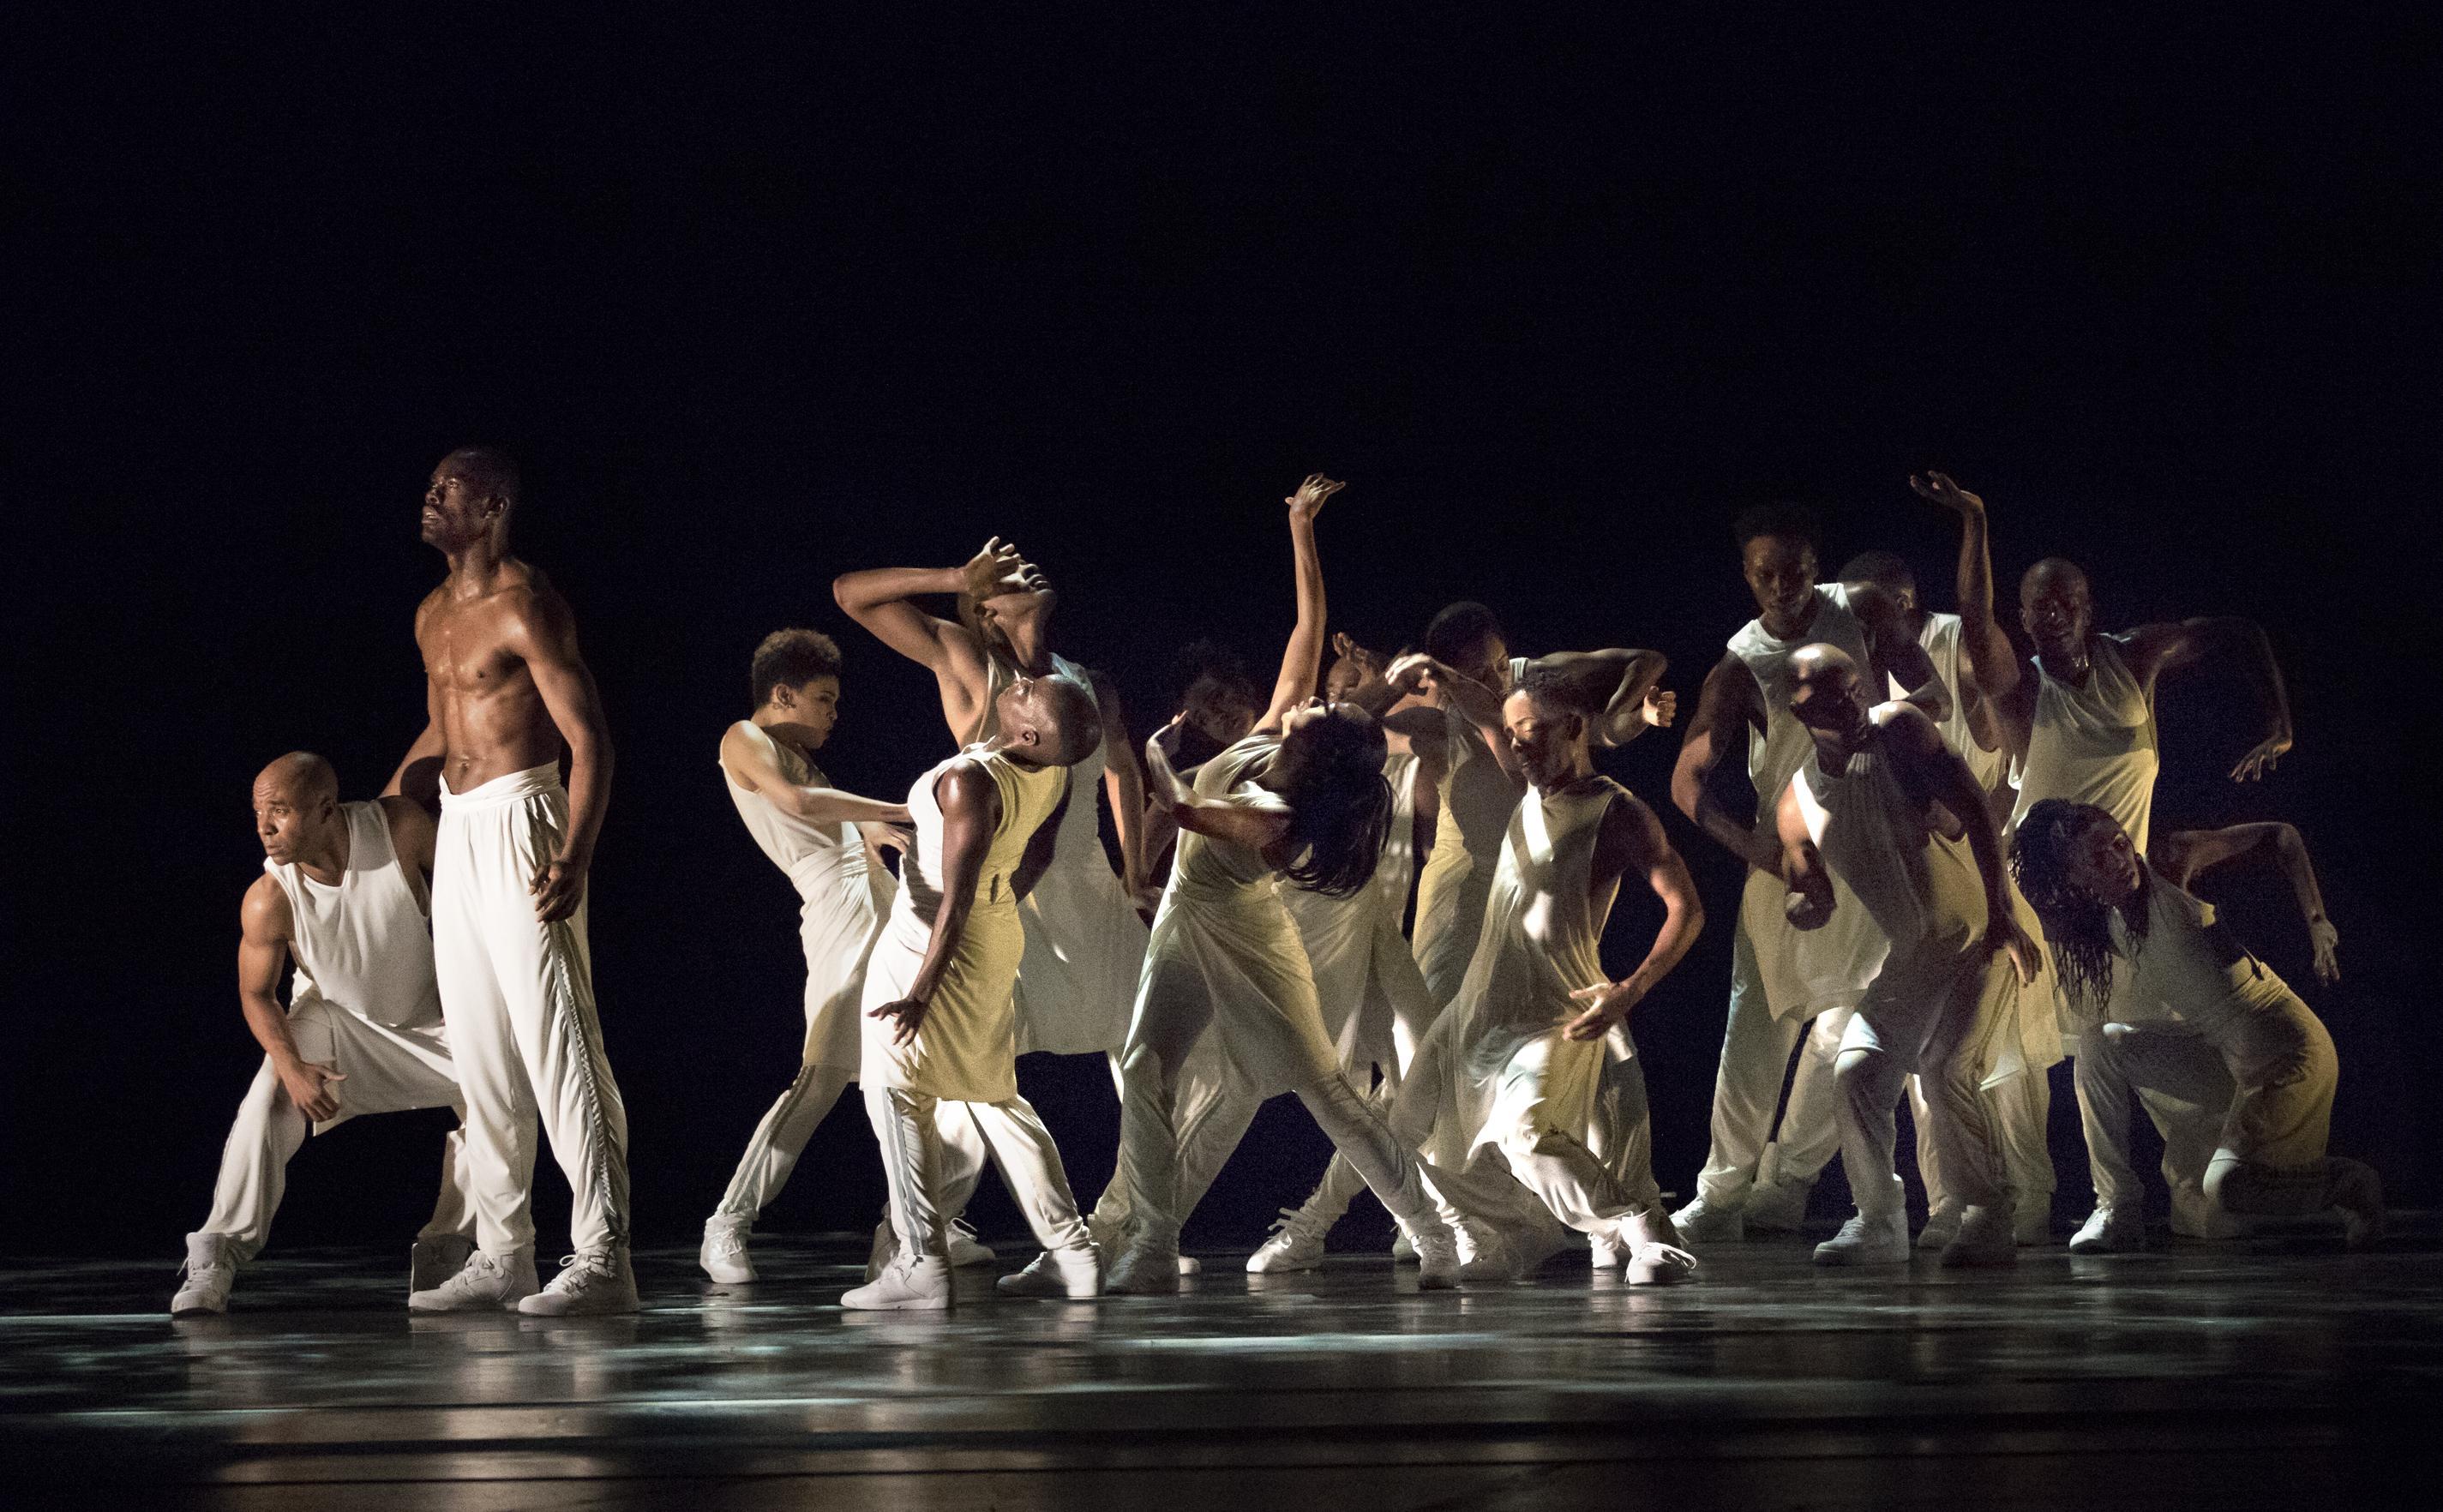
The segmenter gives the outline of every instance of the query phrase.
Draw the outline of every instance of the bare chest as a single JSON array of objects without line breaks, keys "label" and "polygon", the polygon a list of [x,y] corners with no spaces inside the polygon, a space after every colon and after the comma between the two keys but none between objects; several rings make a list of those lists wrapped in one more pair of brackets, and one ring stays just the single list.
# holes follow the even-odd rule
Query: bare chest
[{"label": "bare chest", "polygon": [[505,623],[501,614],[489,604],[452,605],[443,602],[429,612],[417,637],[429,678],[438,689],[480,697],[504,688],[523,685],[529,680],[523,659],[508,648]]}]

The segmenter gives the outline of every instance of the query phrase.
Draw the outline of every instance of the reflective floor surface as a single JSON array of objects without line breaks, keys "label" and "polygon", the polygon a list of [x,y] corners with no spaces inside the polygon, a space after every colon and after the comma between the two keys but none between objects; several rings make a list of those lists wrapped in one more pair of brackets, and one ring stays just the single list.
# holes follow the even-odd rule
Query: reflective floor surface
[{"label": "reflective floor surface", "polygon": [[262,1508],[930,1507],[1329,1507],[1834,1506],[2325,1507],[2407,1501],[2443,1427],[2443,1274],[2429,1225],[2375,1255],[2345,1256],[2320,1243],[2171,1249],[2098,1262],[2038,1249],[2009,1273],[1818,1271],[1797,1239],[1713,1252],[1695,1284],[1632,1291],[1566,1257],[1520,1289],[1418,1294],[1414,1270],[1350,1254],[1307,1275],[1250,1278],[1222,1255],[1177,1298],[1027,1303],[993,1298],[986,1269],[961,1273],[959,1308],[946,1315],[848,1314],[835,1304],[863,1258],[863,1239],[759,1239],[757,1285],[718,1289],[695,1275],[691,1249],[640,1254],[641,1317],[588,1320],[406,1315],[403,1253],[275,1252],[244,1275],[228,1317],[176,1321],[163,1315],[175,1260],[10,1264],[0,1310],[0,1452],[18,1504]]}]

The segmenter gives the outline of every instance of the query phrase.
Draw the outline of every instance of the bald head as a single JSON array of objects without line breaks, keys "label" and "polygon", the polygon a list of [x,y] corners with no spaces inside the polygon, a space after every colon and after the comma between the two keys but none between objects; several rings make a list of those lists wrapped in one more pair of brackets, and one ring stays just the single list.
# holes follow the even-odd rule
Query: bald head
[{"label": "bald head", "polygon": [[2085,573],[2075,563],[2061,558],[2048,558],[2035,562],[2023,577],[2020,588],[2021,623],[2042,656],[2051,661],[2082,653],[2093,630],[2092,593]]},{"label": "bald head", "polygon": [[1090,688],[1066,676],[1020,677],[1001,692],[996,706],[1008,749],[1038,765],[1067,766],[1084,759],[1101,745],[1103,736],[1098,701]]},{"label": "bald head", "polygon": [[257,775],[251,794],[256,832],[268,858],[276,863],[331,864],[344,856],[345,824],[339,808],[337,774],[325,759],[312,752],[293,751],[275,759]]},{"label": "bald head", "polygon": [[253,788],[257,795],[275,794],[299,802],[338,802],[338,780],[335,770],[326,759],[311,751],[292,751],[274,759],[258,775]]},{"label": "bald head", "polygon": [[1821,642],[1801,647],[1790,661],[1791,714],[1808,728],[1837,732],[1856,728],[1865,710],[1860,672],[1854,660],[1840,648]]}]

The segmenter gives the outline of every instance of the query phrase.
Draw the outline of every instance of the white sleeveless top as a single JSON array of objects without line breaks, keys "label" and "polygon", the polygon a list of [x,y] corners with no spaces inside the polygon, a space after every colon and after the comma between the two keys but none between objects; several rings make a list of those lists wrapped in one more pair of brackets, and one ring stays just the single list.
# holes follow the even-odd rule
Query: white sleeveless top
[{"label": "white sleeveless top", "polygon": [[[1960,673],[1960,644],[1962,622],[1960,616],[1928,612],[1918,638],[1951,700],[1951,712],[1938,726],[1948,745],[1964,759],[1981,790],[1991,795],[2006,779],[2007,753],[2001,750],[1986,750],[1979,747],[1969,723],[1967,692]],[[1912,690],[1899,688],[1895,679],[1891,696],[1904,699]]]},{"label": "white sleeveless top", "polygon": [[2141,855],[2148,844],[2152,797],[2159,767],[2154,710],[2121,654],[2127,636],[2097,636],[2090,640],[2088,678],[2084,688],[2055,679],[2031,658],[2039,680],[2028,751],[2011,823],[2013,829],[2035,802],[2052,798],[2097,806],[2113,816]]},{"label": "white sleeveless top", "polygon": [[1806,827],[1829,870],[1843,881],[1895,950],[1904,953],[1922,947],[1956,948],[1981,931],[1985,923],[1984,890],[1964,844],[1940,839],[1928,826],[1922,806],[1908,794],[1889,756],[1872,746],[1850,756],[1844,775],[1828,775],[1817,760],[1806,761],[1792,782]]},{"label": "white sleeveless top", "polygon": [[286,894],[293,921],[290,952],[296,968],[292,1003],[317,998],[372,1022],[393,1027],[432,1027],[442,1023],[429,921],[393,845],[386,818],[377,801],[340,804],[349,833],[348,857],[338,885],[317,882],[294,863],[265,862],[265,868]]},{"label": "white sleeveless top", "polygon": [[2118,909],[2110,914],[2113,950],[2129,963],[2125,982],[2119,984],[2106,1016],[2123,1023],[2175,1021],[2222,1051],[2258,1047],[2268,1038],[2284,1038],[2297,999],[2278,975],[2217,929],[2215,910],[2148,867],[2146,873],[2149,914],[2146,937],[2134,939]]},{"label": "white sleeveless top", "polygon": [[[1432,994],[1442,1002],[1454,997],[1463,980],[1482,919],[1483,900],[1497,866],[1510,819],[1520,800],[1520,783],[1503,770],[1480,728],[1453,705],[1442,710],[1444,762],[1438,787],[1439,811],[1435,842],[1421,877],[1413,950]],[[1527,658],[1513,657],[1507,669],[1512,686],[1526,673]]]},{"label": "white sleeveless top", "polygon": [[1751,727],[1748,768],[1759,801],[1756,833],[1770,839],[1775,836],[1774,806],[1792,775],[1812,752],[1812,738],[1789,710],[1792,682],[1788,666],[1795,653],[1809,644],[1828,643],[1846,653],[1871,684],[1872,665],[1864,623],[1850,607],[1846,584],[1819,583],[1815,589],[1820,604],[1809,625],[1792,639],[1780,639],[1765,628],[1760,618],[1749,621],[1727,642],[1727,649],[1748,668],[1759,687],[1765,725],[1760,732]]},{"label": "white sleeveless top", "polygon": [[[765,796],[742,786],[724,767],[725,786],[749,835],[767,857],[789,876],[804,900],[854,896],[871,890],[868,862],[862,839],[854,824],[844,821],[813,823],[783,812]],[[831,786],[828,777],[794,747],[776,739],[751,721],[741,721],[739,728],[769,756],[784,780],[797,786]]]}]

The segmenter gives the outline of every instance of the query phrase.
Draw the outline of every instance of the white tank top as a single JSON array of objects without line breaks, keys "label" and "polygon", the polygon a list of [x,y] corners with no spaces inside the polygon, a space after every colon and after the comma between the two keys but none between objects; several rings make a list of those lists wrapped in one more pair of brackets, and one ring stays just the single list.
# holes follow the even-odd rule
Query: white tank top
[{"label": "white tank top", "polygon": [[[2007,762],[2006,752],[1980,748],[1969,724],[1967,691],[1960,673],[1961,618],[1952,614],[1927,613],[1919,639],[1951,701],[1951,712],[1938,726],[1947,743],[1964,759],[1981,790],[1991,795],[2005,780]],[[1893,682],[1892,697],[1904,699],[1912,690],[1899,688],[1895,679],[1886,679]]]},{"label": "white tank top", "polygon": [[2144,940],[2133,939],[2118,909],[2109,917],[2113,949],[2129,963],[2125,983],[2114,992],[2108,1016],[2120,1022],[2176,1021],[2220,1050],[2245,1052],[2290,1034],[2292,1021],[2305,1009],[2278,975],[2215,928],[2215,909],[2149,869],[2147,874],[2149,918]]},{"label": "white tank top", "polygon": [[1760,618],[1751,620],[1730,638],[1727,649],[1746,665],[1758,683],[1766,721],[1762,732],[1750,728],[1749,773],[1759,800],[1755,833],[1768,839],[1775,837],[1775,805],[1791,776],[1812,752],[1812,738],[1789,710],[1791,683],[1788,664],[1796,652],[1809,644],[1828,643],[1846,653],[1870,680],[1872,664],[1864,624],[1850,608],[1845,584],[1821,582],[1815,587],[1820,604],[1809,625],[1795,637],[1784,641],[1767,631]]},{"label": "white tank top", "polygon": [[[781,811],[765,795],[743,787],[724,767],[724,784],[747,831],[769,859],[792,879],[802,898],[854,894],[870,888],[867,858],[861,838],[854,825],[843,821],[816,824]],[[798,786],[830,786],[828,777],[795,749],[750,721],[742,721],[738,727],[769,756],[786,782]]]},{"label": "white tank top", "polygon": [[1888,755],[1872,746],[1850,756],[1845,774],[1832,777],[1812,758],[1803,764],[1792,783],[1805,824],[1827,866],[1846,884],[1897,953],[1930,944],[1956,945],[1983,929],[1985,912],[1981,883],[1964,845],[1939,839],[1928,827],[1922,806],[1908,794]]},{"label": "white tank top", "polygon": [[1473,1075],[1490,1074],[1507,1060],[1519,1042],[1552,1033],[1557,1023],[1582,1010],[1570,994],[1606,981],[1599,947],[1618,885],[1596,894],[1589,883],[1604,818],[1626,789],[1597,774],[1549,795],[1531,787],[1510,820],[1494,879],[1479,944],[1458,1000],[1468,1064]]},{"label": "white tank top", "polygon": [[429,921],[393,845],[382,807],[377,801],[340,804],[348,833],[348,857],[338,885],[317,882],[294,863],[264,865],[286,895],[293,919],[290,953],[297,968],[291,1002],[316,998],[375,1023],[395,1027],[431,1027],[442,1022]]},{"label": "white tank top", "polygon": [[2112,816],[2141,855],[2148,844],[2152,797],[2159,767],[2154,711],[2122,655],[2126,636],[2098,636],[2090,640],[2090,673],[2084,688],[2057,680],[2034,663],[2039,681],[2028,752],[2011,821],[2013,829],[2035,802],[2052,798],[2097,806]]}]

